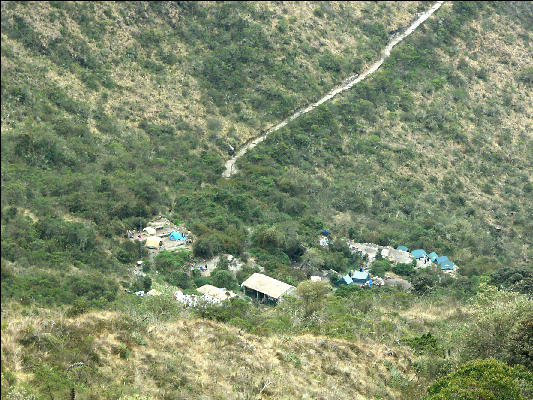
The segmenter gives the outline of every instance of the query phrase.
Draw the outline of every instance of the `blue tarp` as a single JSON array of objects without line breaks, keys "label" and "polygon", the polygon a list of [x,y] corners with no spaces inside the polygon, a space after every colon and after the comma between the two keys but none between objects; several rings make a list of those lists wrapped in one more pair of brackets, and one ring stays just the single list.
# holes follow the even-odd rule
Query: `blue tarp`
[{"label": "blue tarp", "polygon": [[186,238],[186,236],[181,234],[181,232],[174,231],[169,235],[169,239],[172,240],[180,241],[181,240],[185,240]]},{"label": "blue tarp", "polygon": [[414,258],[417,259],[422,258],[428,255],[427,254],[424,249],[416,249],[418,250],[413,250],[411,253]]},{"label": "blue tarp", "polygon": [[348,275],[346,275],[344,276],[335,283],[338,285],[343,285],[341,284],[351,285],[353,282],[352,278]]},{"label": "blue tarp", "polygon": [[370,279],[369,273],[365,271],[355,271],[352,276],[352,278],[351,278],[354,283],[357,283],[362,284],[366,282]]},{"label": "blue tarp", "polygon": [[438,259],[438,255],[434,252],[431,252],[428,256],[430,260],[434,262]]},{"label": "blue tarp", "polygon": [[401,250],[407,252],[410,250],[405,246],[401,245],[402,246],[398,246],[397,249],[397,250]]},{"label": "blue tarp", "polygon": [[330,234],[328,230],[323,230],[322,233],[322,235],[326,236],[330,236],[328,235]]}]

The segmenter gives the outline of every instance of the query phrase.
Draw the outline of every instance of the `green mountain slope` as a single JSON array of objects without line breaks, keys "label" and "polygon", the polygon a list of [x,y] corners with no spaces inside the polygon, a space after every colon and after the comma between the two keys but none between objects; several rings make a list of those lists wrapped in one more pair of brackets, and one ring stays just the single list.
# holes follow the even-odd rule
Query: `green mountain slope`
[{"label": "green mountain slope", "polygon": [[[2,194],[2,386],[9,385],[9,399],[26,392],[40,398],[66,395],[75,386],[83,398],[137,398],[146,393],[155,398],[204,398],[214,392],[221,398],[277,398],[337,394],[353,398],[422,398],[429,383],[467,360],[493,357],[510,365],[527,363],[533,247],[533,46],[533,2],[447,2],[397,48],[375,74],[341,95],[285,126],[237,161],[239,172],[228,180],[221,177],[230,146],[237,148],[376,60],[392,35],[433,4],[428,2],[3,2],[1,19]],[[333,270],[341,274],[363,262],[347,248],[345,239],[396,246],[400,244],[448,255],[460,268],[457,280],[433,270],[414,272],[403,266],[414,293],[385,288],[367,291],[352,287],[335,291],[303,282],[302,296],[274,309],[240,299],[222,308],[184,310],[170,299],[174,289],[190,290],[215,280],[178,269],[187,263],[229,252],[245,263],[234,277],[222,261],[217,267],[218,285],[233,289],[260,266],[266,274],[297,286],[311,275]],[[165,254],[144,265],[151,284],[165,294],[159,298],[140,298],[123,292],[148,283],[132,275],[132,266],[139,256],[139,244],[125,239],[126,230],[142,226],[159,214],[191,230],[195,239],[192,253]],[[252,359],[239,356],[253,345],[272,376],[262,375]],[[327,227],[333,239],[328,249],[319,246],[317,236]],[[213,364],[221,381],[208,383],[204,369]],[[205,328],[205,336],[183,339],[182,332]],[[220,343],[222,358],[207,362],[199,352],[212,356]],[[68,366],[81,360],[91,368],[71,371]],[[525,295],[485,287],[484,281]],[[524,383],[519,384],[525,398],[532,392]],[[291,390],[282,389],[282,382],[292,382]]]}]

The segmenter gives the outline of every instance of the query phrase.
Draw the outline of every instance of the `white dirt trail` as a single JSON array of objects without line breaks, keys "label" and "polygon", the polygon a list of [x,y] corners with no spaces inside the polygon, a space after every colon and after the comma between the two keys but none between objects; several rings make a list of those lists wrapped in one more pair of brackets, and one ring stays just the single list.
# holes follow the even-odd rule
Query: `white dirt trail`
[{"label": "white dirt trail", "polygon": [[225,170],[222,174],[224,178],[228,178],[238,172],[235,166],[237,160],[267,138],[267,136],[285,126],[291,121],[308,112],[328,101],[340,93],[351,88],[378,70],[383,63],[390,55],[391,49],[408,36],[414,31],[437,10],[438,10],[445,1],[437,1],[433,6],[423,13],[404,31],[399,35],[392,39],[382,52],[381,58],[360,75],[355,74],[345,80],[346,83],[333,89],[324,96],[314,103],[296,112],[276,125],[267,130],[262,136],[258,137],[247,143],[229,160],[225,164]]}]

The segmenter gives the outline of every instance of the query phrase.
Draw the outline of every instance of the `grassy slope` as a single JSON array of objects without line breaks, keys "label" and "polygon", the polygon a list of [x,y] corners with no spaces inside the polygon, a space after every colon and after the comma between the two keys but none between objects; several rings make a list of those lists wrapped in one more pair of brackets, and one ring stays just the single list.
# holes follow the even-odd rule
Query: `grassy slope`
[{"label": "grassy slope", "polygon": [[[11,372],[19,383],[30,383],[28,369],[34,369],[32,389],[44,394],[49,390],[57,396],[68,394],[72,386],[77,388],[79,398],[122,398],[141,393],[148,398],[188,398],[238,399],[257,398],[262,392],[262,398],[311,398],[333,396],[340,399],[364,399],[386,394],[396,397],[397,393],[393,387],[385,388],[385,382],[391,379],[387,363],[394,361],[395,371],[407,372],[407,352],[402,350],[393,357],[386,355],[386,346],[363,342],[357,343],[307,335],[290,337],[258,337],[214,322],[198,320],[183,320],[152,325],[134,323],[124,315],[115,313],[85,314],[75,319],[66,319],[55,316],[10,319],[2,331],[2,349],[3,367]],[[74,362],[84,362],[85,366],[64,373],[65,369]],[[61,353],[54,348],[54,343],[62,343],[63,349]],[[50,377],[54,373],[61,377],[54,382]],[[37,370],[29,366],[36,362]],[[5,385],[6,393],[11,385]]]},{"label": "grassy slope", "polygon": [[[227,144],[242,142],[261,127],[289,113],[295,107],[317,97],[335,83],[372,61],[387,40],[387,33],[409,23],[421,3],[288,4],[215,3],[185,4],[155,3],[6,3],[2,7],[2,207],[17,206],[20,212],[2,212],[3,259],[11,261],[18,275],[44,269],[37,282],[47,274],[74,273],[95,269],[109,275],[122,271],[116,260],[117,236],[153,215],[173,210],[176,217],[189,223],[199,217],[203,225],[196,225],[195,233],[222,233],[231,243],[224,243],[224,250],[234,253],[242,252],[247,234],[242,222],[253,223],[238,196],[224,196],[214,202],[203,197],[216,192]],[[238,96],[224,105],[219,96]],[[242,55],[235,52],[239,44]],[[344,15],[338,22],[335,15]]]},{"label": "grassy slope", "polygon": [[[135,129],[142,119],[175,125],[177,121],[184,120],[203,131],[208,129],[208,121],[213,120],[211,134],[219,139],[229,136],[237,143],[256,133],[257,129],[286,115],[295,108],[312,100],[349,74],[357,71],[374,59],[387,38],[387,33],[407,24],[416,11],[419,2],[380,4],[366,3],[321,5],[310,3],[243,3],[157,4],[151,3],[119,4],[105,3],[75,4],[41,3],[19,4],[11,2],[3,6],[3,42],[11,56],[2,58],[7,85],[28,83],[28,74],[34,75],[34,87],[58,86],[66,89],[72,98],[93,105],[99,104],[105,113],[113,116],[125,131]],[[28,109],[13,110],[13,104],[6,104],[5,124],[7,129],[26,117]],[[103,134],[94,118],[88,117],[88,123],[96,134]],[[47,68],[37,72],[35,64]],[[17,36],[17,28],[24,38]]]},{"label": "grassy slope", "polygon": [[[483,9],[474,8],[463,16],[464,27],[452,26],[460,12],[447,3],[438,14],[396,50],[381,70],[338,100],[295,122],[269,138],[263,146],[255,149],[242,164],[243,172],[235,181],[244,181],[246,189],[261,188],[258,198],[266,193],[276,196],[282,183],[286,183],[285,192],[302,200],[315,214],[336,216],[338,231],[350,232],[356,239],[382,243],[406,244],[452,255],[458,264],[473,269],[486,265],[530,264],[532,259],[531,234],[532,195],[531,186],[533,100],[531,94],[530,66],[532,33],[528,26],[532,19],[531,4],[487,5]],[[521,19],[515,20],[516,7],[520,7]],[[506,34],[508,25],[512,26],[513,35]],[[274,178],[267,183],[265,176]]]}]

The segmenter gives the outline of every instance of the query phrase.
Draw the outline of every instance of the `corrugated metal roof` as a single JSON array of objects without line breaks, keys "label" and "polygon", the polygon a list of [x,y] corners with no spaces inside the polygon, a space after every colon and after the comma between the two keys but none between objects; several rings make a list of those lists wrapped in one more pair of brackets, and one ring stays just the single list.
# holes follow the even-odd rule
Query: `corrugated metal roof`
[{"label": "corrugated metal roof", "polygon": [[397,247],[397,250],[400,250],[408,252],[410,250],[405,246],[401,245]]},{"label": "corrugated metal roof", "polygon": [[240,285],[267,295],[273,298],[277,299],[291,290],[296,288],[293,286],[288,284],[267,276],[260,273],[255,273]]}]

